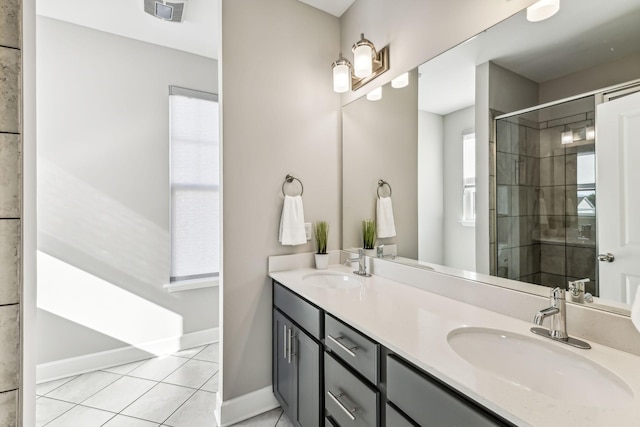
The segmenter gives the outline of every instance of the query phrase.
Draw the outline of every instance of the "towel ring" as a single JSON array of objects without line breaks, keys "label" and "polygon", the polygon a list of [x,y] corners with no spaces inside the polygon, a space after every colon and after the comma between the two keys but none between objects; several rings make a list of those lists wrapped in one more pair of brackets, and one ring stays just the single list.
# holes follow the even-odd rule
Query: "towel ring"
[{"label": "towel ring", "polygon": [[379,199],[380,197],[380,190],[385,184],[389,189],[389,197],[391,197],[392,193],[392,189],[389,183],[381,179],[380,178],[378,182],[377,195]]},{"label": "towel ring", "polygon": [[285,180],[282,185],[282,192],[284,196],[288,196],[287,195],[285,191],[285,186],[287,183],[291,183],[295,180],[299,182],[301,187],[300,194],[298,195],[302,196],[304,189],[303,182],[302,184],[301,180],[289,174],[287,174]]}]

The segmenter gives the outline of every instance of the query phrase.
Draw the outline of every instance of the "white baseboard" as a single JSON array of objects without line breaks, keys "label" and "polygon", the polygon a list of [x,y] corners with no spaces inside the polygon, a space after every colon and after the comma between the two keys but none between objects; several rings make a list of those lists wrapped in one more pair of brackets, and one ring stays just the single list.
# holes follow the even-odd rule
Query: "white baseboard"
[{"label": "white baseboard", "polygon": [[178,351],[219,341],[219,327],[183,334],[182,336],[163,339],[134,346],[133,345],[105,351],[60,360],[36,365],[36,382],[41,383],[97,370],[137,361],[160,355],[170,354]]},{"label": "white baseboard", "polygon": [[244,395],[222,402],[220,392],[217,396],[215,415],[218,426],[223,427],[229,426],[265,412],[280,406],[273,393],[272,385],[266,387]]}]

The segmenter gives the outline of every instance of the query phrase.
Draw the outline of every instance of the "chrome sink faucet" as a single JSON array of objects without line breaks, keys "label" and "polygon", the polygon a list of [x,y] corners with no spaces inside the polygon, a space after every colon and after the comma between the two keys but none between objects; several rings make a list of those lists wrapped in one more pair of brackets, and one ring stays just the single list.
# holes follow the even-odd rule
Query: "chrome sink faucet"
[{"label": "chrome sink faucet", "polygon": [[346,265],[351,263],[358,262],[359,267],[358,270],[353,272],[355,274],[366,277],[370,277],[372,275],[366,272],[366,262],[365,251],[361,247],[358,251],[358,258],[353,258],[347,259],[342,265]]},{"label": "chrome sink faucet", "polygon": [[542,325],[545,318],[550,317],[551,324],[549,330],[542,328],[535,327],[531,328],[531,332],[580,348],[587,349],[592,348],[589,344],[583,341],[568,336],[566,325],[566,303],[565,290],[557,287],[551,290],[550,299],[551,306],[541,310],[536,313],[533,322],[537,325]]},{"label": "chrome sink faucet", "polygon": [[385,255],[384,252],[384,245],[382,244],[383,245],[376,246],[376,254],[377,258],[383,258],[387,257],[393,260],[394,258],[395,260],[395,255],[393,254],[389,254]]}]

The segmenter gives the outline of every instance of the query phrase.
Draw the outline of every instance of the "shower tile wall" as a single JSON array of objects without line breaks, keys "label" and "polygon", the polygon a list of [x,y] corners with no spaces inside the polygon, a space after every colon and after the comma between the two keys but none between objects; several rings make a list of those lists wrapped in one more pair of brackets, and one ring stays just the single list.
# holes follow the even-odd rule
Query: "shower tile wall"
[{"label": "shower tile wall", "polygon": [[21,224],[20,220],[22,183],[21,179],[22,145],[20,118],[21,90],[20,80],[21,48],[20,36],[21,0],[0,0],[0,344],[0,426],[8,427],[17,426],[18,408],[18,392],[20,380],[20,331],[19,327],[20,305]]},{"label": "shower tile wall", "polygon": [[[581,152],[593,152],[594,141],[579,141],[567,146],[561,143],[561,132],[594,125],[593,103],[587,100],[563,105],[520,116],[496,122],[496,191],[495,198],[497,275],[504,277],[553,287],[560,286],[566,287],[568,281],[588,277],[587,291],[597,295],[595,248],[595,216],[577,215],[577,155]],[[586,226],[591,232],[579,236],[579,228]]]},{"label": "shower tile wall", "polygon": [[504,120],[497,121],[496,134],[496,205],[497,251],[497,271],[499,276],[513,279],[533,282],[540,274],[540,245],[537,239],[537,233],[535,213],[535,191],[540,178],[540,160],[537,152],[539,133],[537,124],[521,118],[513,118],[508,121]]}]

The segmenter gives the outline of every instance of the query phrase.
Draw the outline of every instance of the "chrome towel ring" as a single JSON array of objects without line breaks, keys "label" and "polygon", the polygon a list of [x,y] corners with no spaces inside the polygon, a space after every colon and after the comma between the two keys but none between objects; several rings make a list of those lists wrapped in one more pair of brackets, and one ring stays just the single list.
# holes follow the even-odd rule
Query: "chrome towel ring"
[{"label": "chrome towel ring", "polygon": [[300,194],[299,194],[301,197],[304,191],[304,187],[303,184],[300,179],[293,176],[289,174],[287,174],[285,178],[285,180],[282,185],[282,192],[284,196],[287,196],[287,193],[285,191],[285,185],[289,183],[291,183],[295,180],[299,182],[300,186]]},{"label": "chrome towel ring", "polygon": [[380,189],[384,186],[386,185],[388,187],[389,191],[389,197],[391,197],[392,193],[392,189],[389,183],[383,180],[384,179],[379,179],[378,183],[377,194],[378,198],[380,198]]}]

